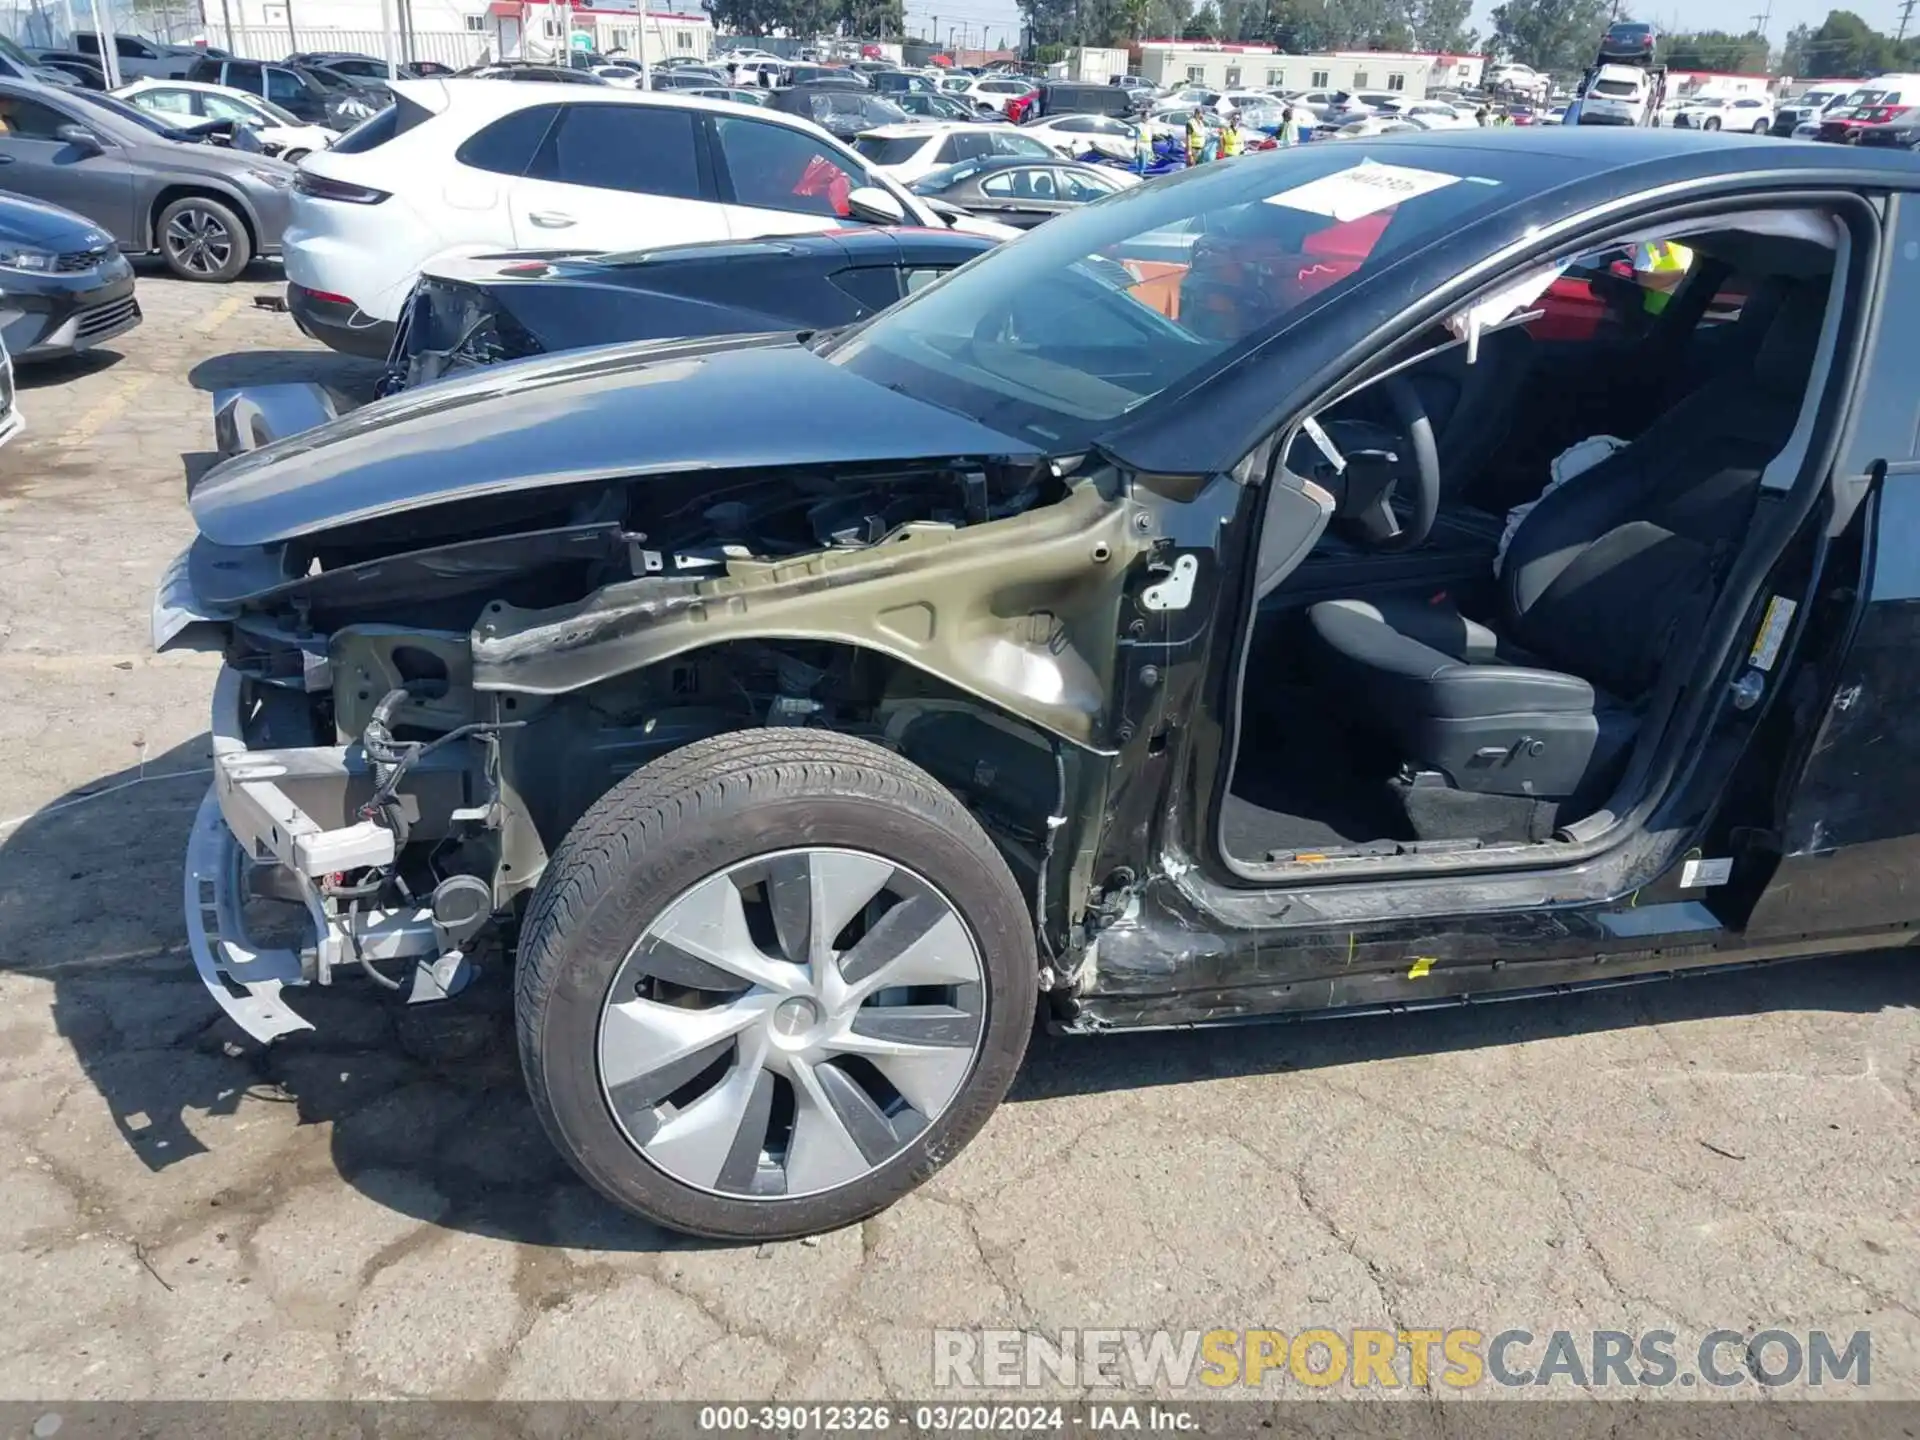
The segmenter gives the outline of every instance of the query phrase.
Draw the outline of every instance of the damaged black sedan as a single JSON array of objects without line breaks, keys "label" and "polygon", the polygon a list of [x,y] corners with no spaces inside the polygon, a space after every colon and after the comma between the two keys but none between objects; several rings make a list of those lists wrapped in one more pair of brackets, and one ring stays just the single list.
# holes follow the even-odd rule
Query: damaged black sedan
[{"label": "damaged black sedan", "polygon": [[961,232],[911,228],[866,227],[811,234],[672,246],[623,254],[504,253],[437,262],[424,273],[403,307],[379,390],[383,396],[484,365],[624,341],[832,329],[867,318],[994,246],[994,240]]},{"label": "damaged black sedan", "polygon": [[[185,893],[195,963],[218,1004],[262,1041],[303,1027],[302,989],[357,980],[429,1004],[511,960],[521,1058],[541,1124],[573,1165],[613,1201],[670,1226],[721,1237],[802,1235],[867,1216],[922,1182],[984,1125],[1014,1076],[1036,1013],[1069,1032],[1446,1005],[1910,942],[1920,914],[1888,873],[1915,854],[1910,664],[1920,472],[1905,344],[1920,314],[1920,170],[1864,151],[1650,131],[1401,136],[1202,166],[1069,214],[837,335],[662,342],[523,361],[406,393],[216,467],[191,496],[199,534],[155,599],[156,644],[220,650],[213,784],[192,832]],[[1650,304],[1610,257],[1655,239],[1684,246],[1686,276]],[[295,916],[302,937],[275,948],[248,933],[263,904]]]}]

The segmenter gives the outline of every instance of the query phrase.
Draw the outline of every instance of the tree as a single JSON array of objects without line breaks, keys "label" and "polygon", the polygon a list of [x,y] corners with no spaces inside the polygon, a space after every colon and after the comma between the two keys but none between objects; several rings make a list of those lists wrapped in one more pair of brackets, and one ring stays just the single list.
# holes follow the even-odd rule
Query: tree
[{"label": "tree", "polygon": [[1477,33],[1466,26],[1472,10],[1472,0],[1408,0],[1406,18],[1415,40],[1414,48],[1425,51],[1448,53],[1469,53],[1475,48]]},{"label": "tree", "polygon": [[903,35],[905,31],[904,0],[837,0],[836,24],[841,34],[854,37],[891,37]]},{"label": "tree", "polygon": [[1220,26],[1218,17],[1211,3],[1204,3],[1194,12],[1181,33],[1181,38],[1190,41],[1211,41],[1217,38]]},{"label": "tree", "polygon": [[1740,73],[1764,73],[1768,67],[1770,48],[1765,36],[1758,33],[1735,35],[1720,31],[1703,31],[1662,36],[1659,62],[1675,69],[1721,71]]},{"label": "tree", "polygon": [[711,0],[710,11],[716,32],[764,38],[783,23],[784,6],[777,0]]},{"label": "tree", "polygon": [[1492,11],[1493,30],[1490,46],[1499,56],[1542,70],[1583,70],[1593,61],[1599,38],[1611,14],[1610,0],[1506,0]]},{"label": "tree", "polygon": [[1789,37],[1783,63],[1786,73],[1810,77],[1864,77],[1901,69],[1913,63],[1920,52],[1920,40],[1897,41],[1873,29],[1853,11],[1831,10],[1821,25],[1810,33],[1800,26]]}]

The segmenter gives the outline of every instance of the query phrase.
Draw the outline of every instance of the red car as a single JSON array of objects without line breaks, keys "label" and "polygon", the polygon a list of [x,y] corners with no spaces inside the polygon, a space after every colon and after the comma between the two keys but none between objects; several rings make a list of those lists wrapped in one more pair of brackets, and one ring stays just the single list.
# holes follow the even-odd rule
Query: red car
[{"label": "red car", "polygon": [[1920,98],[1920,86],[1863,89],[1850,94],[1841,105],[1823,117],[1816,133],[1817,140],[1832,143],[1856,143],[1861,130],[1890,123],[1907,113]]}]

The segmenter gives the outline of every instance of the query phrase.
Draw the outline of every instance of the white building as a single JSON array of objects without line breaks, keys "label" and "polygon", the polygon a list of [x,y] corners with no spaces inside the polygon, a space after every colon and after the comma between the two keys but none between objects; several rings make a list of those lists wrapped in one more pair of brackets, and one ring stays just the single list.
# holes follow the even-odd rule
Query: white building
[{"label": "white building", "polygon": [[388,14],[400,44],[400,58],[437,61],[459,67],[487,59],[553,59],[571,46],[639,57],[643,37],[650,62],[673,56],[709,57],[714,33],[708,15],[640,11],[637,0],[598,0],[593,7],[529,3],[525,0],[389,0],[386,14],[380,0],[205,0],[205,39],[249,58],[278,59],[294,51],[351,51],[386,58]]},{"label": "white building", "polygon": [[1216,45],[1176,41],[1146,41],[1141,44],[1141,74],[1158,85],[1197,84],[1213,89],[1366,90],[1401,92],[1417,98],[1432,90],[1478,85],[1485,65],[1483,56],[1430,52],[1347,51],[1295,56],[1264,45]]}]

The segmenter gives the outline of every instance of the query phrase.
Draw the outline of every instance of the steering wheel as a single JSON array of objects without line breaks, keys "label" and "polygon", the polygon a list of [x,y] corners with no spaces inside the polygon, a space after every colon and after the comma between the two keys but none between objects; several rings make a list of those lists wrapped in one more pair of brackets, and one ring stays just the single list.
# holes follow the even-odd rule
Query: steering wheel
[{"label": "steering wheel", "polygon": [[1347,504],[1341,508],[1348,510],[1361,543],[1374,550],[1393,552],[1411,549],[1425,542],[1435,522],[1441,490],[1440,467],[1432,423],[1415,387],[1405,375],[1395,375],[1381,382],[1381,391],[1394,412],[1398,427],[1411,449],[1417,482],[1412,514],[1404,524],[1391,503],[1398,488],[1399,468],[1349,468]]}]

